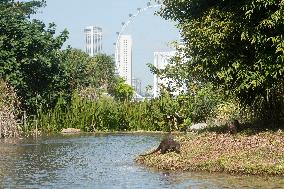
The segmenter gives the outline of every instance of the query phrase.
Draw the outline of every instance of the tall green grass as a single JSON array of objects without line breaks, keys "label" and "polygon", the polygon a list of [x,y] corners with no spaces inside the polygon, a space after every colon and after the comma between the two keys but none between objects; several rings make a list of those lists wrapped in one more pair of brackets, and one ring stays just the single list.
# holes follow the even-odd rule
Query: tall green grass
[{"label": "tall green grass", "polygon": [[34,119],[30,119],[29,124],[29,129],[34,131],[35,127],[44,132],[58,132],[65,128],[76,128],[86,132],[99,131],[126,131],[149,130],[161,131],[167,129],[167,124],[164,120],[165,115],[160,107],[159,101],[131,102],[122,102],[114,100],[112,97],[106,96],[101,97],[96,100],[90,100],[81,97],[76,93],[74,93],[71,100],[71,103],[66,103],[63,98],[59,99],[56,105],[53,109],[49,110],[40,109]]}]

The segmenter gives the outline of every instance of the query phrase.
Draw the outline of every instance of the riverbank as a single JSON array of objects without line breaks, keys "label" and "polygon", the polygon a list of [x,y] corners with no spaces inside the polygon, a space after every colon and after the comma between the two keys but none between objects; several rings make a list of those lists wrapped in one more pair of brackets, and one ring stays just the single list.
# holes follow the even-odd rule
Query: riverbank
[{"label": "riverbank", "polygon": [[181,144],[181,154],[172,153],[162,154],[157,153],[146,156],[140,156],[135,159],[137,163],[162,170],[185,171],[197,171],[220,172],[235,174],[264,175],[273,175],[284,176],[284,132],[279,130],[278,132],[263,132],[251,135],[241,134],[232,135],[228,134],[205,133],[199,134],[188,134],[176,138]]},{"label": "riverbank", "polygon": [[62,188],[94,188],[98,189],[105,188],[111,189],[120,188],[141,188],[145,189],[162,188],[173,188],[177,189],[192,188],[236,188],[240,189],[257,188],[283,188],[283,178],[272,177],[267,178],[236,175],[218,174],[213,174],[201,172],[173,172],[169,174],[163,172],[146,169],[137,166],[133,160],[137,155],[149,149],[160,141],[160,135],[144,134],[116,134],[96,135],[84,133],[81,135],[57,135],[45,136],[37,138],[24,138],[16,143],[0,141],[0,188],[58,188],[59,185]]}]

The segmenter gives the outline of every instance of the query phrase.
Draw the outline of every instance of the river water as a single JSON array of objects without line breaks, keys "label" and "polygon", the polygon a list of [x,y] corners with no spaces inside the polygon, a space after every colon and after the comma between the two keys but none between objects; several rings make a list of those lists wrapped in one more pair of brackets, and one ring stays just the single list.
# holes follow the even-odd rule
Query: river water
[{"label": "river water", "polygon": [[0,140],[0,188],[68,188],[122,189],[130,189],[141,188],[145,189],[166,188],[186,188],[199,189],[208,188],[212,189],[227,188],[262,188],[269,189],[284,188],[284,178],[268,178],[249,176],[233,176],[225,174],[216,174],[189,172],[191,173],[172,173],[155,171],[136,164],[133,159],[138,155],[158,145],[161,135],[131,134],[105,134],[103,135],[61,135],[45,137],[41,137],[36,139],[23,139],[19,141],[7,140]]}]

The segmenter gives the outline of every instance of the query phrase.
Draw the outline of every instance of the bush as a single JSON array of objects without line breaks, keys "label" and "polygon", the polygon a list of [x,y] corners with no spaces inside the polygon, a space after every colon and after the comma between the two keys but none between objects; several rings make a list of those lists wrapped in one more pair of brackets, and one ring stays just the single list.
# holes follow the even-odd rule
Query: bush
[{"label": "bush", "polygon": [[95,98],[90,99],[88,95],[87,96],[82,94],[74,93],[70,103],[68,103],[61,97],[54,108],[49,110],[39,110],[35,120],[30,120],[29,129],[32,130],[37,126],[41,130],[45,132],[56,132],[60,131],[64,128],[76,128],[87,132],[98,131],[136,131],[140,130],[157,131],[168,131],[169,122],[167,118],[167,112],[162,108],[164,107],[160,100],[153,100],[142,102],[117,101],[112,97],[105,94],[101,94]]},{"label": "bush", "polygon": [[16,119],[17,112],[17,108],[19,104],[18,99],[15,92],[13,88],[9,86],[2,80],[0,80],[0,138],[13,137],[14,137],[19,135],[19,131],[17,125],[17,117]]}]

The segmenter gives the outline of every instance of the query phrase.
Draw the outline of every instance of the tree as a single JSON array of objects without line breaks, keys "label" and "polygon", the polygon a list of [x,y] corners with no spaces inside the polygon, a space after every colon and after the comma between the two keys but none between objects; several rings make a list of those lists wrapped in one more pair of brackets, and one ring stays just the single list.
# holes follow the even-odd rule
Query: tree
[{"label": "tree", "polygon": [[64,70],[67,76],[70,83],[71,89],[74,90],[79,88],[90,87],[101,88],[107,92],[113,88],[116,81],[115,70],[115,65],[114,61],[112,57],[105,54],[99,54],[94,57],[89,56],[88,54],[78,49],[68,48],[62,52],[62,59],[64,67]]},{"label": "tree", "polygon": [[193,0],[189,1],[171,0],[163,0],[164,7],[158,12],[162,17],[176,21],[185,43],[184,54],[185,57],[192,57],[187,61],[185,70],[194,81],[207,82],[212,82],[214,85],[223,89],[225,93],[230,93],[236,95],[243,106],[257,107],[260,111],[260,116],[272,120],[278,119],[283,110],[284,76],[284,42],[283,38],[284,28],[284,3],[280,0],[266,0],[262,1],[256,0],[232,0],[228,1],[220,0]]},{"label": "tree", "polygon": [[145,96],[148,97],[152,97],[153,95],[153,86],[151,85],[147,85],[145,88]]},{"label": "tree", "polygon": [[18,2],[11,0],[2,0],[0,3],[0,77],[11,84],[15,89],[22,102],[23,107],[29,111],[34,113],[40,104],[45,105],[54,103],[60,95],[67,94],[68,88],[65,75],[61,67],[60,50],[64,42],[66,41],[68,32],[65,30],[59,35],[55,37],[55,24],[51,23],[47,28],[40,20],[30,20],[31,14],[35,14],[38,8],[45,6],[45,1],[36,1]]},{"label": "tree", "polygon": [[127,101],[131,100],[133,96],[135,91],[134,90],[132,87],[125,83],[125,80],[121,78],[118,78],[117,83],[115,86],[113,93],[113,94],[115,98],[116,99],[122,101]]},{"label": "tree", "polygon": [[93,75],[93,79],[96,87],[98,87],[102,88],[106,91],[110,93],[114,90],[114,86],[116,82],[115,69],[115,63],[113,58],[112,57],[105,54],[99,54],[94,57],[94,60],[95,64],[92,70],[91,68],[90,70]]},{"label": "tree", "polygon": [[94,68],[96,63],[94,59],[84,52],[78,49],[68,48],[62,52],[62,59],[64,70],[65,73],[68,79],[71,91],[73,91],[77,89],[82,88],[89,86],[93,86],[94,85],[93,78],[94,73],[91,72],[95,70]]}]

